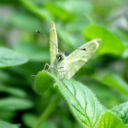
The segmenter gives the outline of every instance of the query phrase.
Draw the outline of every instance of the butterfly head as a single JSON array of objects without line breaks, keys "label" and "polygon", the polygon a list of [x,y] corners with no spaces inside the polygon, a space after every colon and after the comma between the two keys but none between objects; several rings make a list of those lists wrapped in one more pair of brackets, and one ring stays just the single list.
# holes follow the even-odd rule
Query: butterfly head
[{"label": "butterfly head", "polygon": [[58,62],[62,62],[60,61],[64,60],[65,56],[63,53],[58,53],[56,56]]}]

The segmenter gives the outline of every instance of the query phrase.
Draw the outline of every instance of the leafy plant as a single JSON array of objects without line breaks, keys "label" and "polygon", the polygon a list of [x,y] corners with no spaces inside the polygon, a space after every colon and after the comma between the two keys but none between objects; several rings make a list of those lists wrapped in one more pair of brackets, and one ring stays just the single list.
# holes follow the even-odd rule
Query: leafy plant
[{"label": "leafy plant", "polygon": [[[95,40],[86,44],[82,46],[72,53],[67,57],[66,57],[62,54],[58,52],[58,45],[56,32],[54,23],[52,23],[51,30],[50,42],[51,66],[49,66],[50,73],[46,71],[42,71],[37,75],[36,80],[36,90],[40,93],[45,91],[49,86],[57,87],[59,91],[65,99],[69,106],[71,110],[71,111],[76,118],[84,127],[89,128],[96,128],[94,127],[103,128],[107,127],[112,128],[125,128],[125,126],[123,122],[118,116],[113,114],[110,109],[110,112],[99,102],[93,92],[84,85],[78,82],[71,79],[72,75],[72,74],[76,73],[79,68],[86,62],[99,46],[98,40]],[[66,70],[60,70],[60,67],[64,69]],[[121,110],[117,109],[119,110],[115,109],[119,112]],[[36,126],[39,127],[39,124]],[[66,72],[65,74],[62,72]]]},{"label": "leafy plant", "polygon": [[5,48],[2,48],[1,46],[0,51],[0,68],[2,68],[12,66],[19,65],[27,62],[27,58],[9,49]]},{"label": "leafy plant", "polygon": [[[0,81],[0,128],[128,128],[128,67],[128,38],[127,33],[128,23],[127,4],[126,0],[106,0],[108,1],[97,0],[93,1],[89,0],[80,0],[76,1],[68,0],[53,0],[26,0],[0,0]],[[56,27],[55,24],[51,21],[55,21]],[[49,28],[52,22],[51,29]]]}]

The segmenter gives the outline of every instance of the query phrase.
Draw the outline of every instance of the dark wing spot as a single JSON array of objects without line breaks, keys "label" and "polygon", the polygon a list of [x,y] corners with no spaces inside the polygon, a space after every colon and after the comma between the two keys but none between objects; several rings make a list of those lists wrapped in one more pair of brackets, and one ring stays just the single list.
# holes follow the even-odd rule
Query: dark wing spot
[{"label": "dark wing spot", "polygon": [[88,49],[84,48],[80,48],[80,50],[86,51]]}]

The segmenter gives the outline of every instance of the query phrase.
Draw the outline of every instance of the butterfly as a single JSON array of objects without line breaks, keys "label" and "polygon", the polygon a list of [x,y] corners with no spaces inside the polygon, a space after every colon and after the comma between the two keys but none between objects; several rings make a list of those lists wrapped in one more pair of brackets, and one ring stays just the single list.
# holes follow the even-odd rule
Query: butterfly
[{"label": "butterfly", "polygon": [[50,58],[52,67],[54,67],[54,73],[55,73],[57,69],[57,71],[60,77],[68,78],[69,79],[74,76],[77,71],[89,60],[96,51],[98,48],[100,44],[101,40],[102,39],[95,39],[88,42],[84,44],[78,48],[70,54],[67,56],[64,55],[64,53],[60,53],[58,50],[58,43],[56,30],[54,22],[53,21],[51,25],[50,38]]}]

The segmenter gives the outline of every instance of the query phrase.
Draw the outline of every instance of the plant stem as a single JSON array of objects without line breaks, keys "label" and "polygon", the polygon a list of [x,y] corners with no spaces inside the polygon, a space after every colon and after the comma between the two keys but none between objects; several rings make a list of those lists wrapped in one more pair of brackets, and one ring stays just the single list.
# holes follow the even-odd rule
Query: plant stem
[{"label": "plant stem", "polygon": [[61,96],[60,98],[60,95],[57,95],[52,98],[50,103],[43,113],[41,115],[38,121],[36,126],[34,127],[36,128],[40,128],[40,127],[42,124],[48,117],[53,111],[60,100]]}]

